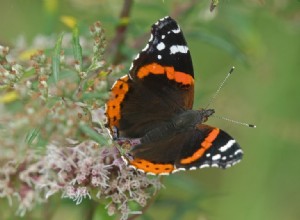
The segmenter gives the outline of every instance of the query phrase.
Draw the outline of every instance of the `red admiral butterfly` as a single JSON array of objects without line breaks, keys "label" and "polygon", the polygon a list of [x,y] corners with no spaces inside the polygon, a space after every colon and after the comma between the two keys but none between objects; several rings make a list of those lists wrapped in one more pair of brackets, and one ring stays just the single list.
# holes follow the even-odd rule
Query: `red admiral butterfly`
[{"label": "red admiral butterfly", "polygon": [[150,40],[144,49],[135,58],[128,74],[117,80],[111,90],[112,95],[106,106],[107,126],[115,138],[139,139],[138,143],[131,147],[128,158],[124,158],[131,166],[143,172],[150,174],[166,175],[178,171],[187,169],[192,170],[207,167],[215,167],[228,168],[242,160],[243,153],[236,141],[223,130],[203,124],[215,111],[211,109],[192,110],[194,94],[194,72],[190,52],[182,32],[178,24],[171,17],[165,17],[156,22],[152,27]]}]

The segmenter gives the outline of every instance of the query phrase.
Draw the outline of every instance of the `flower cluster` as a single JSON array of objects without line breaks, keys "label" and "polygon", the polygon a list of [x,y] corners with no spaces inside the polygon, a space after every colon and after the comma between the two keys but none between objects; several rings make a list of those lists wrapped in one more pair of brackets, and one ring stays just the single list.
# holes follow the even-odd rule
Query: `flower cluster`
[{"label": "flower cluster", "polygon": [[[0,170],[0,197],[6,197],[12,204],[12,197],[17,197],[19,204],[18,215],[24,215],[27,210],[31,210],[36,203],[44,202],[52,195],[56,193],[61,193],[63,198],[71,198],[76,204],[80,204],[84,198],[99,200],[106,200],[108,213],[111,215],[121,212],[123,219],[127,219],[128,215],[132,213],[129,207],[129,202],[134,201],[142,207],[146,205],[147,199],[158,191],[161,187],[161,183],[157,177],[150,178],[134,170],[128,168],[120,157],[118,149],[114,147],[99,147],[99,144],[93,141],[86,141],[77,144],[72,147],[63,147],[52,144],[48,146],[46,155],[40,158],[32,155],[28,155],[23,163],[19,164],[14,161],[7,162]],[[19,178],[18,182],[15,178]]]},{"label": "flower cluster", "polygon": [[[88,45],[89,40],[85,38],[77,36],[75,31],[71,37],[66,34],[62,40],[56,42],[55,53],[48,54],[50,42],[54,45],[53,37],[36,40],[43,50],[37,50],[26,60],[24,42],[19,43],[14,50],[10,52],[8,47],[0,46],[0,163],[0,198],[7,198],[10,205],[17,199],[19,205],[16,213],[21,216],[34,208],[36,204],[46,202],[49,197],[58,193],[64,198],[72,199],[76,204],[80,204],[83,199],[91,199],[105,204],[109,215],[121,213],[122,219],[127,219],[129,214],[136,214],[140,211],[130,211],[131,203],[135,203],[140,207],[144,207],[149,199],[162,187],[158,177],[149,177],[142,173],[128,168],[120,157],[120,153],[117,147],[117,143],[113,143],[104,127],[104,115],[102,107],[108,97],[107,74],[118,74],[123,67],[108,65],[103,58],[105,42],[104,32],[99,21],[90,28],[94,44]],[[70,54],[71,48],[77,48],[74,56]],[[36,46],[28,47],[32,51]],[[81,54],[83,48],[86,52]],[[55,70],[58,75],[54,76]]]}]

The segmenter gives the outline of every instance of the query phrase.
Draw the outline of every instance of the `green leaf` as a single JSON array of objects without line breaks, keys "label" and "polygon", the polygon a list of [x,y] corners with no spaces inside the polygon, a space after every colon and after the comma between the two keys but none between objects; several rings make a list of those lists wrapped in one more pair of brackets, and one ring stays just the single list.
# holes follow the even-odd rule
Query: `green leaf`
[{"label": "green leaf", "polygon": [[75,60],[77,60],[79,62],[80,68],[80,72],[82,69],[82,49],[80,44],[79,33],[78,27],[75,27],[73,30],[72,38],[73,46],[72,44],[73,48],[73,52]]},{"label": "green leaf", "polygon": [[102,145],[108,145],[108,142],[106,138],[102,136],[93,129],[87,125],[83,123],[80,123],[79,127],[81,131],[95,141]]},{"label": "green leaf", "polygon": [[110,216],[107,214],[107,210],[103,204],[98,204],[98,207],[97,205],[95,212],[94,210],[94,214],[92,220],[112,220],[117,218],[114,216]]},{"label": "green leaf", "polygon": [[34,140],[39,136],[40,132],[41,131],[37,128],[33,128],[35,129],[30,130],[27,135],[26,138],[26,143],[29,145],[31,145]]},{"label": "green leaf", "polygon": [[54,53],[52,59],[52,70],[55,84],[56,83],[57,83],[59,79],[60,71],[60,63],[61,47],[62,41],[64,33],[63,34],[62,32],[57,41],[54,49]]}]

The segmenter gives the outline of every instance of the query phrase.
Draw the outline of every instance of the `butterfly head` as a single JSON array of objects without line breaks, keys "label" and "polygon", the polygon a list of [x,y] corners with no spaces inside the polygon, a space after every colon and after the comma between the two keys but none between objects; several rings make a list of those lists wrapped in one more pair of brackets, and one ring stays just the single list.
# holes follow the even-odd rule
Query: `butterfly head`
[{"label": "butterfly head", "polygon": [[215,110],[213,109],[201,109],[196,111],[200,112],[199,113],[201,117],[201,123],[203,123],[207,121],[209,117],[215,113]]}]

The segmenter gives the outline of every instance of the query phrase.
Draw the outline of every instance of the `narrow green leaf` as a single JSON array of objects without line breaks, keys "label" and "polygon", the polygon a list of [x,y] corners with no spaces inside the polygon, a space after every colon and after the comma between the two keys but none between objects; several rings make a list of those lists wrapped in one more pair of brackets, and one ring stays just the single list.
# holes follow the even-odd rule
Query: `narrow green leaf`
[{"label": "narrow green leaf", "polygon": [[41,131],[37,128],[33,128],[35,129],[30,130],[27,135],[26,138],[26,143],[29,145],[33,144],[32,143],[35,139],[36,138],[39,136],[40,132]]},{"label": "narrow green leaf", "polygon": [[102,136],[90,127],[85,124],[81,123],[79,126],[80,130],[92,139],[102,145],[107,145],[108,143],[108,142],[105,137]]},{"label": "narrow green leaf", "polygon": [[73,50],[75,61],[76,59],[79,63],[80,67],[80,72],[82,69],[82,49],[80,44],[79,33],[78,27],[75,27],[73,30],[72,38],[73,46]]},{"label": "narrow green leaf", "polygon": [[55,84],[56,83],[57,83],[59,79],[60,71],[60,63],[61,47],[62,41],[64,33],[63,34],[62,32],[57,41],[54,49],[54,53],[52,59],[52,70]]}]

